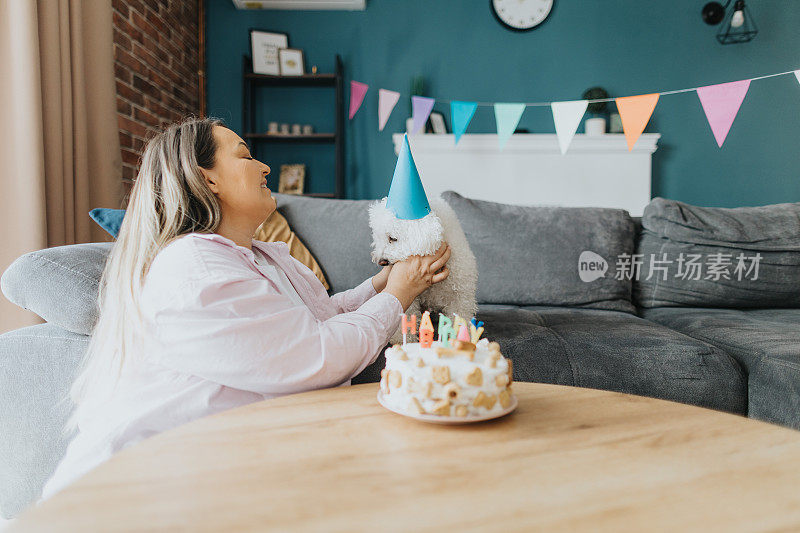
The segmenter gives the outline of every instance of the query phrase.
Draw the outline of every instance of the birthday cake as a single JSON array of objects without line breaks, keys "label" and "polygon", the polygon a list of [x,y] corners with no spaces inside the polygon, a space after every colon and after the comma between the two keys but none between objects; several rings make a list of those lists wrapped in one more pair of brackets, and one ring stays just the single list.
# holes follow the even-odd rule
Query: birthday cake
[{"label": "birthday cake", "polygon": [[[480,338],[483,328],[475,321],[468,324],[458,317],[452,323],[448,317],[440,316],[438,340],[433,341],[433,328],[426,310],[420,322],[419,341],[393,345],[385,350],[386,365],[381,374],[380,387],[384,404],[396,410],[407,413],[457,417],[477,417],[505,411],[514,401],[511,387],[513,380],[512,362],[501,354],[499,344]],[[416,317],[411,316],[413,323],[403,316],[403,332],[405,337],[408,332],[415,333]]]}]

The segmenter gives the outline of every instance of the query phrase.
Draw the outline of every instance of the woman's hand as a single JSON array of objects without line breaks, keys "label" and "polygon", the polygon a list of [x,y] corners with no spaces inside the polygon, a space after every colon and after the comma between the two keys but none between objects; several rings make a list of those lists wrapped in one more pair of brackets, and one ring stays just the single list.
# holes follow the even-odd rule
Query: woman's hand
[{"label": "woman's hand", "polygon": [[451,253],[449,245],[443,243],[439,250],[431,255],[421,256],[415,255],[394,264],[388,274],[386,286],[382,292],[387,292],[395,296],[400,302],[404,311],[409,307],[416,297],[433,284],[440,282],[447,278],[449,274],[446,264],[450,257]]},{"label": "woman's hand", "polygon": [[382,268],[379,273],[372,277],[372,283],[375,290],[378,293],[382,292],[386,286],[392,265],[387,265]]}]

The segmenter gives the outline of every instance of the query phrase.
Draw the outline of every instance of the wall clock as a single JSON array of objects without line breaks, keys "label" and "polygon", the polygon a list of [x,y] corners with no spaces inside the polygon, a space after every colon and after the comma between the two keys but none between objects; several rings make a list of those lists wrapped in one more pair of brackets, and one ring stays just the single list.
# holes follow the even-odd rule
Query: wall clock
[{"label": "wall clock", "polygon": [[529,31],[536,28],[546,20],[552,9],[554,0],[490,0],[491,9],[494,16],[502,25],[511,30],[520,32]]}]

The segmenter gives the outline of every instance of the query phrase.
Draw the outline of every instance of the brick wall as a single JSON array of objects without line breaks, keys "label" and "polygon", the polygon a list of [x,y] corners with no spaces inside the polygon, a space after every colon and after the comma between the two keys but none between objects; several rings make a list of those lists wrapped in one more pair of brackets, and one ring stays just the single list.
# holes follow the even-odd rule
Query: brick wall
[{"label": "brick wall", "polygon": [[113,0],[114,49],[117,96],[117,110],[126,197],[136,176],[140,154],[145,141],[154,128],[177,121],[189,115],[199,115],[198,71],[199,67],[198,23],[199,0]]}]

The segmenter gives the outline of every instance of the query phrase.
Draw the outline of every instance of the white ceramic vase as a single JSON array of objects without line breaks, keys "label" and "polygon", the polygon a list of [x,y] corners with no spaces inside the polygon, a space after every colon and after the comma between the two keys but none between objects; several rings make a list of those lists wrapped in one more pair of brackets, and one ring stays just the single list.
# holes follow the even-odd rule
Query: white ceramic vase
[{"label": "white ceramic vase", "polygon": [[606,119],[601,117],[596,118],[592,118],[586,119],[585,124],[585,134],[591,136],[603,135],[606,131]]}]

